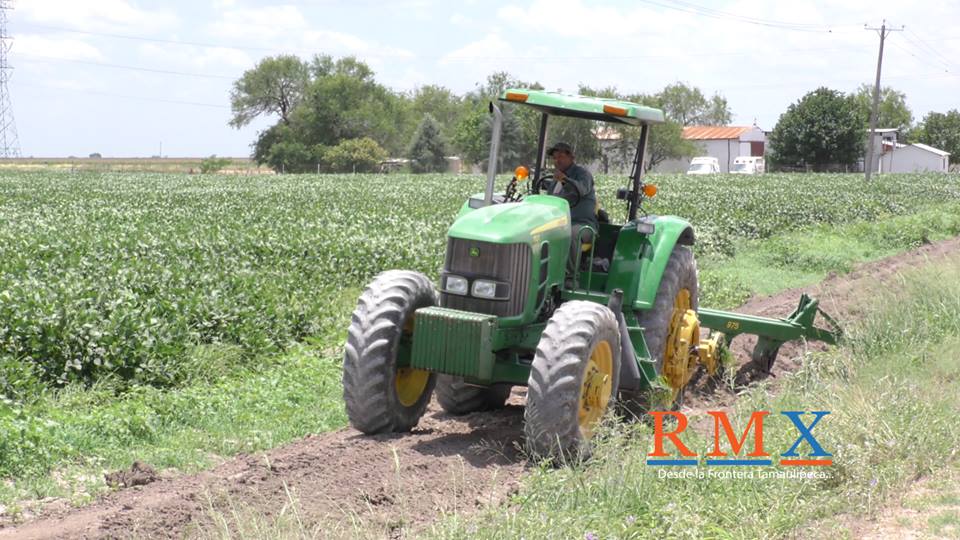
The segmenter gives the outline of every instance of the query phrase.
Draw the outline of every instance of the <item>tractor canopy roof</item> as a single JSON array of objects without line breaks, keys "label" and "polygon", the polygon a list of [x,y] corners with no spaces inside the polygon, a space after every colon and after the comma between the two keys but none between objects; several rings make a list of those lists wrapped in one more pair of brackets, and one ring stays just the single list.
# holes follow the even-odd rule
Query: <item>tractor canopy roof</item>
[{"label": "tractor canopy roof", "polygon": [[576,95],[571,95],[548,91],[520,88],[511,88],[504,91],[499,100],[526,105],[551,115],[574,117],[607,122],[634,125],[664,122],[664,116],[661,110],[622,100]]}]

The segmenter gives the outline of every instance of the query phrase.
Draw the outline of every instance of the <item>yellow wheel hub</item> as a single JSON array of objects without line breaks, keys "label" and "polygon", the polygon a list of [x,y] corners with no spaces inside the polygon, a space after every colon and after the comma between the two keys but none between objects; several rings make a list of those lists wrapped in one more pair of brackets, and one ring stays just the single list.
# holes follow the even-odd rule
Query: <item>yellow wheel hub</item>
[{"label": "yellow wheel hub", "polygon": [[413,406],[419,399],[423,393],[428,383],[430,373],[428,371],[405,367],[398,369],[395,378],[395,385],[398,399],[403,406],[408,407]]},{"label": "yellow wheel hub", "polygon": [[675,298],[675,305],[667,336],[662,373],[672,389],[671,402],[675,401],[681,389],[688,383],[694,372],[699,358],[697,348],[699,344],[700,328],[696,312],[691,307],[691,292],[687,289],[681,289]]},{"label": "yellow wheel hub", "polygon": [[[429,381],[430,372],[422,370],[406,367],[397,369],[395,376],[395,386],[397,397],[402,406],[409,407],[417,403],[426,388]],[[415,318],[412,316],[405,321],[403,328],[403,334],[408,337],[413,334],[415,322]]]},{"label": "yellow wheel hub", "polygon": [[602,341],[596,345],[591,353],[585,369],[580,395],[578,417],[578,422],[582,435],[587,438],[592,436],[594,427],[603,415],[609,403],[612,392],[613,372],[613,352],[608,342]]}]

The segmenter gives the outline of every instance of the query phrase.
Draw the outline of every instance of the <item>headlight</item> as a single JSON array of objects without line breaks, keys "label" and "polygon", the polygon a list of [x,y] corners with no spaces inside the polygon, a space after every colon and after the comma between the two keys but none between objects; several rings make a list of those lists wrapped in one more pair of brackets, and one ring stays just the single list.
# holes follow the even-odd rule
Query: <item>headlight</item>
[{"label": "headlight", "polygon": [[474,281],[472,288],[472,295],[479,298],[493,299],[496,298],[496,292],[497,286],[496,282],[479,279]]},{"label": "headlight", "polygon": [[655,224],[647,222],[638,222],[636,228],[637,231],[642,234],[652,235],[655,231]]},{"label": "headlight", "polygon": [[445,285],[444,290],[448,293],[460,295],[467,295],[469,287],[467,279],[463,277],[452,275],[448,275],[445,279]]}]

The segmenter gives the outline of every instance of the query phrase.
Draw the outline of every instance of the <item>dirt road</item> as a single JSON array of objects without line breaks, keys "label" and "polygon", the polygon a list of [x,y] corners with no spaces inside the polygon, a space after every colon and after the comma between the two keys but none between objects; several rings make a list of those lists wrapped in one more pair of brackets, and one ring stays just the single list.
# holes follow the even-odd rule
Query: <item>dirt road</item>
[{"label": "dirt road", "polygon": [[[235,508],[250,509],[269,518],[289,511],[294,503],[308,529],[318,528],[330,536],[357,537],[356,523],[362,523],[363,530],[392,538],[408,536],[444,514],[469,513],[484,505],[502,500],[517,488],[526,466],[518,450],[522,442],[522,392],[516,392],[508,409],[491,413],[478,413],[457,418],[443,414],[434,403],[416,430],[409,434],[366,437],[351,429],[311,436],[265,453],[234,458],[211,470],[195,475],[165,477],[148,484],[115,491],[84,508],[55,510],[36,520],[19,526],[0,528],[0,540],[54,538],[178,538],[211,528],[211,509],[228,514]],[[795,308],[801,291],[820,297],[822,307],[842,321],[856,318],[863,306],[860,291],[877,281],[895,283],[897,273],[914,266],[920,266],[960,253],[960,239],[952,239],[859,267],[850,274],[830,278],[815,286],[749,301],[737,311],[766,316],[786,316]],[[734,393],[723,389],[704,394],[702,384],[689,397],[691,407],[728,406],[735,398]],[[782,348],[772,374],[777,377],[798,368],[804,344],[790,344]],[[741,336],[732,346],[741,365],[748,362],[753,340]]]}]

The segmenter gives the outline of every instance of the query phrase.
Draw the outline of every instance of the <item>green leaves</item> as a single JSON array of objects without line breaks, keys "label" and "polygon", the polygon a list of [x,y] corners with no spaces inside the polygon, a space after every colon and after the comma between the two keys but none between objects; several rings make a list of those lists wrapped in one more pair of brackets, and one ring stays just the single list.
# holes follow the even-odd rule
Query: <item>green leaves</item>
[{"label": "green leaves", "polygon": [[[446,230],[468,195],[482,191],[483,180],[476,176],[422,175],[237,176],[123,175],[20,173],[0,176],[0,394],[24,399],[51,385],[111,378],[126,384],[178,385],[202,375],[197,350],[230,350],[230,364],[241,366],[257,355],[283,351],[314,336],[338,336],[325,346],[338,347],[347,315],[330,307],[344,302],[342,289],[351,288],[350,298],[378,272],[396,268],[419,270],[435,278],[442,264]],[[698,257],[734,256],[737,239],[759,239],[819,223],[834,224],[877,220],[910,213],[938,202],[960,199],[960,181],[947,175],[884,175],[868,186],[856,175],[769,175],[755,176],[651,176],[661,191],[643,206],[649,213],[682,215],[696,226]],[[598,177],[599,197],[615,220],[622,221],[625,211],[614,195],[625,178]]]}]

